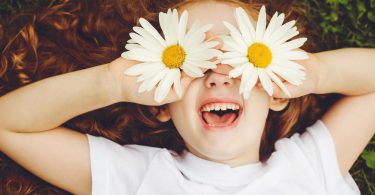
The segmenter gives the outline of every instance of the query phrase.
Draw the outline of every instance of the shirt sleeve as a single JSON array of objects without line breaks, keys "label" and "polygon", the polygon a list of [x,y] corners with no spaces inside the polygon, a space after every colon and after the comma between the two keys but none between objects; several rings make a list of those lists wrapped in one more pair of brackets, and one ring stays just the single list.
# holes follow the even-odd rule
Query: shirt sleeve
[{"label": "shirt sleeve", "polygon": [[[286,145],[290,145],[289,149],[292,148],[297,148],[295,154],[299,154],[291,158],[299,158],[301,154],[307,161],[310,165],[314,171],[323,182],[329,194],[337,194],[338,189],[340,189],[341,194],[360,194],[358,187],[349,173],[343,176],[340,171],[336,153],[336,149],[331,135],[329,131],[325,125],[320,119],[311,126],[302,134],[296,133],[289,140],[290,142]],[[280,148],[280,146],[276,146]]]},{"label": "shirt sleeve", "polygon": [[135,194],[139,187],[147,171],[149,165],[155,155],[160,149],[151,147],[136,145],[120,145],[112,141],[102,137],[97,137],[87,134],[89,142],[92,183],[92,195],[117,194]]}]

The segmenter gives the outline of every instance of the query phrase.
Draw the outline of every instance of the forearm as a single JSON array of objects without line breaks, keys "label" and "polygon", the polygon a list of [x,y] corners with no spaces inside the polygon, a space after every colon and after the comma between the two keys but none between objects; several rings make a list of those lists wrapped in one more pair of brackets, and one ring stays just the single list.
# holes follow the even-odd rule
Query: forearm
[{"label": "forearm", "polygon": [[375,49],[346,48],[348,49],[341,49],[316,53],[316,55],[321,65],[322,76],[317,88],[317,93],[339,93],[347,95],[360,95],[369,93],[375,91]]},{"label": "forearm", "polygon": [[58,126],[70,119],[83,113],[87,112],[118,102],[119,96],[116,87],[114,87],[115,83],[108,70],[108,65],[101,65],[95,67],[48,78],[31,84],[11,92],[0,98],[0,129],[8,130],[16,132],[29,132],[49,130]]}]

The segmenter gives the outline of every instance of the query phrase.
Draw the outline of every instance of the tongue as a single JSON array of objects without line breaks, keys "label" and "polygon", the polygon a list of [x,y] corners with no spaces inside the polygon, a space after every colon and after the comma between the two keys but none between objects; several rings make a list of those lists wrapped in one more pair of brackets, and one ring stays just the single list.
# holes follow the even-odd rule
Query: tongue
[{"label": "tongue", "polygon": [[203,112],[203,117],[206,122],[210,125],[214,126],[218,127],[217,126],[221,127],[230,125],[235,119],[236,118],[236,114],[234,113],[227,113],[221,116],[221,117],[218,115],[211,112]]}]

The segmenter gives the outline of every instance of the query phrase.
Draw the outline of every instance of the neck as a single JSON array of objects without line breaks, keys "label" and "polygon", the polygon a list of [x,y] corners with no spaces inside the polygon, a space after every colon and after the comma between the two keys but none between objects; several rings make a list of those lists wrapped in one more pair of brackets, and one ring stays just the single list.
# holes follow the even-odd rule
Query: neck
[{"label": "neck", "polygon": [[215,162],[228,165],[228,166],[232,167],[236,167],[249,164],[254,164],[259,162],[259,147],[255,147],[251,150],[249,150],[244,153],[233,156],[229,158],[217,158],[209,157],[206,155],[205,155],[190,147],[188,147],[189,151],[193,154],[198,157],[206,160]]}]

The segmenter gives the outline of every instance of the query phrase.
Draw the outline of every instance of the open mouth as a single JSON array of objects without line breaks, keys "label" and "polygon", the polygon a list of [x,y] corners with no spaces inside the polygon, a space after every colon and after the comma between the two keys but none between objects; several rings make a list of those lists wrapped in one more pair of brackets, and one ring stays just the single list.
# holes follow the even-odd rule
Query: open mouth
[{"label": "open mouth", "polygon": [[230,127],[234,127],[237,123],[242,110],[240,105],[235,103],[207,103],[209,104],[204,104],[200,109],[200,116],[203,122],[206,127],[217,128]]}]

